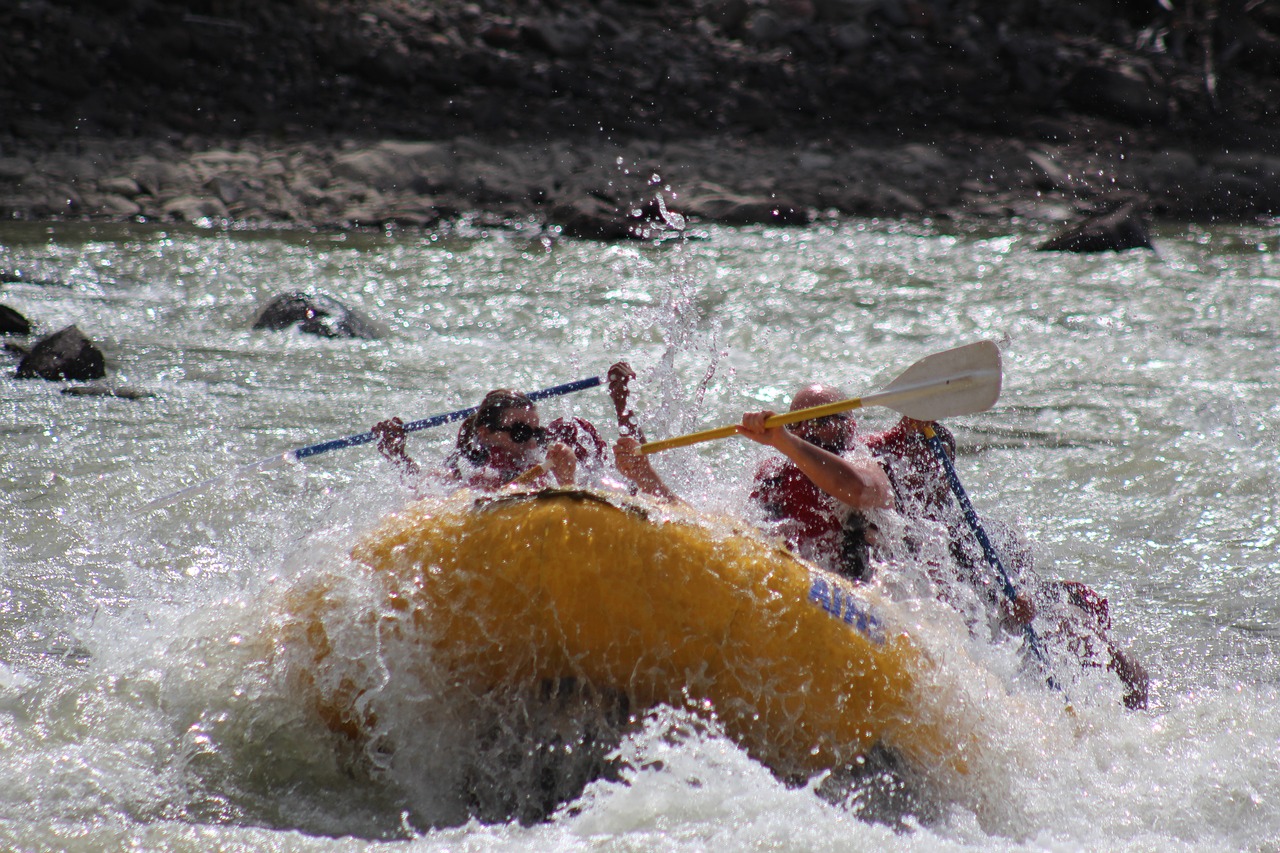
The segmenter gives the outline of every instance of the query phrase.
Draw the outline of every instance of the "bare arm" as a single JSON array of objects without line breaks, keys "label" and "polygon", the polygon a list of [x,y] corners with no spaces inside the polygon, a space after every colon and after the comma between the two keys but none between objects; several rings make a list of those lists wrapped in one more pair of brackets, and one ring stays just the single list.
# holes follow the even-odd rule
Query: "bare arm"
[{"label": "bare arm", "polygon": [[390,462],[400,471],[402,478],[417,476],[420,472],[419,466],[408,456],[406,448],[406,434],[403,422],[398,416],[375,424],[371,430],[377,439],[377,447],[382,456]]},{"label": "bare arm", "polygon": [[633,437],[643,444],[645,438],[634,412],[629,406],[630,380],[635,379],[636,375],[627,362],[617,362],[608,370],[608,385],[609,393],[615,407],[620,434]]},{"label": "bare arm", "polygon": [[846,459],[809,443],[781,427],[765,428],[764,423],[774,412],[765,411],[744,414],[743,421],[737,431],[748,438],[776,449],[785,455],[821,490],[854,509],[892,508],[894,504],[891,485],[882,467],[873,458]]},{"label": "bare arm", "polygon": [[614,446],[615,464],[620,474],[635,485],[641,492],[669,501],[679,501],[678,496],[668,488],[646,457],[637,451],[641,443],[632,437],[624,435],[618,439]]}]

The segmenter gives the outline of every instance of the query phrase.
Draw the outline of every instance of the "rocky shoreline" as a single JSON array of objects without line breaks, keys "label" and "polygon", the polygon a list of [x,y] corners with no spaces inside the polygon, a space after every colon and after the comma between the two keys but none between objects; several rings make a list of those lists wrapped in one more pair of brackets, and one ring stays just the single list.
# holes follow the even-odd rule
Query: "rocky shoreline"
[{"label": "rocky shoreline", "polygon": [[594,238],[650,237],[682,217],[721,222],[805,222],[818,215],[1023,219],[1061,223],[1129,201],[1154,218],[1248,221],[1280,215],[1280,115],[1273,96],[1280,69],[1280,12],[1270,4],[1223,0],[1205,6],[1089,0],[1068,4],[966,0],[475,0],[199,0],[176,7],[159,0],[15,0],[0,11],[0,217],[11,220],[177,221],[287,228],[439,227],[462,217],[489,225],[528,223]]},{"label": "rocky shoreline", "polygon": [[212,140],[188,135],[179,142],[99,139],[70,139],[53,150],[7,145],[0,151],[0,216],[12,220],[146,221],[258,226],[268,228],[439,227],[464,217],[488,226],[531,224],[591,238],[652,237],[682,216],[693,221],[797,224],[832,215],[898,218],[1012,219],[1062,224],[1134,199],[1155,219],[1251,221],[1280,214],[1280,156],[1257,150],[1201,150],[1139,139],[1121,129],[1110,143],[1057,140],[1049,127],[1029,140],[958,135],[926,142],[882,141],[811,142],[788,145],[720,136],[613,144],[487,142],[467,135],[448,139],[276,143],[260,139]]}]

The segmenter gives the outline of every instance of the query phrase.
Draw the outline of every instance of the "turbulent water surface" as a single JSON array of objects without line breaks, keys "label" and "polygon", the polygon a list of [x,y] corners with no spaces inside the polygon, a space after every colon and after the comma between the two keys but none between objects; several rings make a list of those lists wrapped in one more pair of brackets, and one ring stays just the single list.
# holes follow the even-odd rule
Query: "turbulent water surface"
[{"label": "turbulent water surface", "polygon": [[[1035,253],[1036,232],[985,233],[848,221],[800,230],[718,229],[659,245],[546,242],[519,232],[404,235],[269,234],[147,227],[0,225],[0,299],[50,332],[74,322],[107,352],[111,383],[150,393],[140,399],[64,395],[56,382],[0,380],[0,847],[29,850],[673,849],[1276,849],[1280,836],[1275,483],[1280,274],[1274,229],[1167,227],[1157,233],[1158,252],[1081,256]],[[561,759],[553,772],[594,782],[537,822],[539,775],[525,751],[529,709],[494,713],[498,734],[476,740],[465,709],[432,702],[432,679],[383,679],[385,744],[364,751],[325,729],[296,697],[275,642],[289,589],[335,583],[350,606],[350,643],[365,642],[360,603],[373,595],[346,557],[359,535],[410,497],[393,472],[366,445],[217,482],[166,507],[137,513],[148,501],[291,448],[361,431],[393,413],[410,420],[471,405],[490,387],[534,389],[600,373],[621,357],[637,368],[635,402],[651,438],[734,421],[744,409],[782,407],[797,384],[818,377],[867,394],[923,355],[986,337],[1002,346],[1006,390],[994,411],[955,420],[961,475],[980,513],[1023,529],[1042,575],[1083,579],[1109,598],[1116,636],[1152,674],[1150,710],[1126,713],[1109,676],[1073,681],[1070,713],[1059,694],[1020,674],[1010,644],[985,649],[921,604],[918,631],[946,671],[952,647],[965,647],[984,677],[936,703],[988,745],[967,779],[886,821],[869,820],[857,797],[823,796],[823,779],[786,785],[689,709],[657,709],[624,730],[603,755]],[[760,447],[730,439],[658,458],[659,468],[695,506],[739,513]],[[360,311],[380,329],[378,340],[339,340],[250,329],[256,310],[275,294],[297,290],[328,293]],[[573,412],[610,425],[610,401],[597,389],[543,404],[544,418]],[[449,451],[452,427],[413,436],[410,450],[427,464]],[[889,413],[866,411],[863,426],[888,426]],[[394,673],[394,648],[376,661]]]}]

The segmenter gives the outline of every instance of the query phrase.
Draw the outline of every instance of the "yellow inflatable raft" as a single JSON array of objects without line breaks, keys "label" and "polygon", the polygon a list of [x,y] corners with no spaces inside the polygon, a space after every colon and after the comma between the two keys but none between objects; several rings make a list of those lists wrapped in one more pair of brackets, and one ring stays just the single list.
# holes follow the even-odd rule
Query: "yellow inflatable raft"
[{"label": "yellow inflatable raft", "polygon": [[[550,490],[537,493],[419,502],[389,517],[353,550],[354,558],[372,568],[388,587],[385,613],[396,612],[399,630],[412,630],[427,652],[473,692],[572,677],[604,690],[625,692],[633,712],[662,704],[711,710],[730,737],[780,775],[804,775],[847,765],[877,745],[894,749],[920,769],[942,766],[964,772],[963,739],[941,729],[937,713],[920,714],[917,678],[930,664],[894,622],[890,605],[873,592],[827,573],[726,520],[709,519],[691,510],[585,491]],[[349,729],[359,717],[338,706],[358,702],[358,695],[331,696],[322,711],[334,728]],[[305,632],[317,666],[323,666],[327,643],[319,616]]]}]

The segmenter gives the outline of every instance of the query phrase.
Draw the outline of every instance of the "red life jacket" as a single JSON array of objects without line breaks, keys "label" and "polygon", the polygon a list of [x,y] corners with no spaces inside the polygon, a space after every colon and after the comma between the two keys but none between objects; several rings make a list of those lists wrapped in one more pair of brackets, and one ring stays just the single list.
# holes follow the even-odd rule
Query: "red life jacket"
[{"label": "red life jacket", "polygon": [[751,498],[760,504],[771,521],[785,522],[785,529],[781,531],[792,548],[833,539],[841,530],[843,522],[842,508],[838,501],[821,490],[792,462],[778,457],[771,457],[761,464],[756,473]]},{"label": "red life jacket", "polygon": [[[927,517],[936,517],[939,509],[948,505],[950,498],[949,486],[943,467],[921,432],[898,424],[884,432],[871,434],[864,437],[867,447],[883,467],[892,485],[899,510],[904,512],[919,511]],[[933,425],[941,436],[945,429],[940,425]]]},{"label": "red life jacket", "polygon": [[839,573],[853,580],[866,580],[868,572],[866,545],[867,519],[860,513],[849,509],[819,488],[793,462],[773,456],[761,464],[756,473],[751,498],[762,506],[766,515],[774,524],[774,531],[786,540],[788,548],[802,557]]}]

